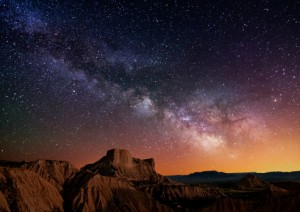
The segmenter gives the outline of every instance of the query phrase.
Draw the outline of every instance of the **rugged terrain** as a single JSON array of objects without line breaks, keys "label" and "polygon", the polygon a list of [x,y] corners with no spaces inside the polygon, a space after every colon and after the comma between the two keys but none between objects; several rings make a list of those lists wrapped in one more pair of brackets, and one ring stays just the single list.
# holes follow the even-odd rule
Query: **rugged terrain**
[{"label": "rugged terrain", "polygon": [[[120,149],[113,149],[108,151],[106,155],[96,162],[85,166],[79,170],[67,161],[39,160],[28,162],[20,162],[0,161],[0,211],[300,211],[300,183],[296,180],[291,180],[276,182],[264,181],[257,176],[249,173],[242,176],[238,174],[234,175],[234,181],[230,180],[215,181],[208,183],[202,183],[186,184],[174,181],[156,172],[154,159],[141,159],[132,157],[129,151]],[[228,177],[227,173],[211,172],[206,172],[200,176],[206,179],[217,177],[221,178]],[[200,177],[199,172],[191,177]]]}]

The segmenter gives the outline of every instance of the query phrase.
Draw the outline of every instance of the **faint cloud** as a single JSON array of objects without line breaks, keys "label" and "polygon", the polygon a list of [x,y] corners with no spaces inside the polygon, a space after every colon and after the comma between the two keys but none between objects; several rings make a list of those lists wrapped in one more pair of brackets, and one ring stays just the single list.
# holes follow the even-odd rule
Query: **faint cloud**
[{"label": "faint cloud", "polygon": [[145,96],[140,99],[139,98],[133,107],[136,113],[139,115],[146,117],[150,117],[154,116],[158,112],[153,102],[148,96]]}]

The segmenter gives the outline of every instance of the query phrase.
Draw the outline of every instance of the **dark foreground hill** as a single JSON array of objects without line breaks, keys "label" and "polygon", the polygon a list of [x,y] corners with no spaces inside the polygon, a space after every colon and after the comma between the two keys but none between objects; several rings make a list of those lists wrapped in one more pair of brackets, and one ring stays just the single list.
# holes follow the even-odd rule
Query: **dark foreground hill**
[{"label": "dark foreground hill", "polygon": [[[0,161],[0,211],[138,211],[256,211],[300,211],[300,183],[296,181],[281,182],[274,184],[262,180],[257,176],[249,174],[227,187],[213,185],[201,184],[190,185],[176,182],[155,172],[155,163],[153,159],[141,159],[132,157],[128,150],[113,149],[108,151],[106,155],[97,162],[85,166],[78,171],[70,162],[50,160],[38,160],[30,162],[18,162]],[[206,179],[221,176],[226,178],[226,173],[206,172],[204,174]]]}]

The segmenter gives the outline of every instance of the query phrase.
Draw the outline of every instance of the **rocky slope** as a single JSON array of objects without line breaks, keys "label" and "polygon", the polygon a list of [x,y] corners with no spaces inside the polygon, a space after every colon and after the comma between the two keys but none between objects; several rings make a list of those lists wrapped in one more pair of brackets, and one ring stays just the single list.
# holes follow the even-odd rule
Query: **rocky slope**
[{"label": "rocky slope", "polygon": [[241,188],[265,188],[269,186],[269,184],[255,176],[250,174],[248,174],[239,181],[238,186]]},{"label": "rocky slope", "polygon": [[114,178],[92,173],[88,171],[83,171],[76,176],[66,187],[66,201],[69,206],[68,210],[73,211],[134,211],[138,212],[141,211],[172,211],[169,207],[161,204],[145,192],[139,191],[129,185],[125,182],[120,181]]},{"label": "rocky slope", "polygon": [[15,168],[7,168],[1,167],[0,170],[0,211],[63,211],[63,200],[58,190],[51,184],[44,179],[40,177],[35,173],[31,171],[25,169]]},{"label": "rocky slope", "polygon": [[66,180],[72,178],[78,170],[70,163],[65,161],[47,160],[35,160],[37,161],[28,162],[22,165],[21,168],[25,168],[29,170],[33,171],[56,187],[59,191],[63,191],[63,186]]}]

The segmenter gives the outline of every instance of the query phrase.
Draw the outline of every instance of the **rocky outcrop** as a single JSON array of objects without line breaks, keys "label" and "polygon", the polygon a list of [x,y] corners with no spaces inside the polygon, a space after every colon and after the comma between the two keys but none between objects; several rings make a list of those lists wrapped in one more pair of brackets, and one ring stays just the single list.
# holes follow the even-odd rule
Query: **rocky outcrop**
[{"label": "rocky outcrop", "polygon": [[33,171],[56,187],[59,191],[63,191],[63,185],[67,179],[69,179],[73,177],[78,170],[70,163],[65,161],[49,160],[38,160],[34,161],[28,162],[22,165],[21,168],[25,168],[29,170]]},{"label": "rocky outcrop", "polygon": [[129,151],[121,149],[112,149],[107,152],[106,156],[105,156],[95,163],[86,166],[81,169],[83,170],[87,170],[93,173],[99,173],[100,175],[109,176],[115,177],[117,179],[129,182],[157,183],[170,183],[171,181],[167,178],[155,172],[155,164],[154,159],[146,159],[144,160],[132,157]]},{"label": "rocky outcrop", "polygon": [[238,186],[240,188],[265,188],[269,186],[270,185],[257,177],[251,174],[248,174],[239,181]]},{"label": "rocky outcrop", "polygon": [[290,192],[287,190],[276,186],[271,184],[271,185],[268,186],[264,191],[264,196],[271,197],[278,197],[288,195]]},{"label": "rocky outcrop", "polygon": [[141,211],[171,211],[171,209],[166,206],[161,204],[146,193],[139,191],[132,187],[128,185],[128,183],[120,181],[114,178],[92,173],[88,171],[83,171],[76,176],[66,187],[66,200],[69,206],[68,210],[73,211],[134,211],[138,212]]},{"label": "rocky outcrop", "polygon": [[63,200],[60,194],[56,188],[51,184],[33,172],[25,169],[15,168],[8,168],[0,167],[0,186],[1,190],[0,195],[0,207],[1,211],[63,211]]},{"label": "rocky outcrop", "polygon": [[155,197],[161,200],[166,201],[164,200],[175,201],[192,201],[204,199],[208,200],[213,200],[227,196],[217,188],[203,188],[199,186],[193,185],[169,185],[159,184],[157,185],[145,187],[144,188],[143,190]]}]

